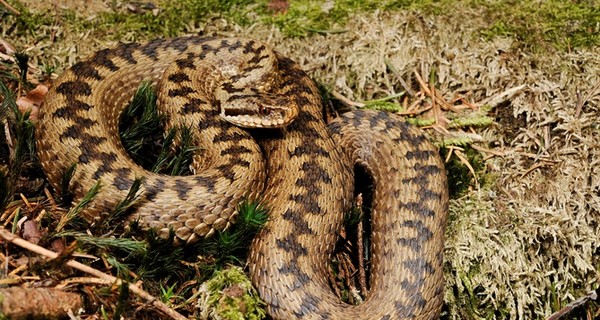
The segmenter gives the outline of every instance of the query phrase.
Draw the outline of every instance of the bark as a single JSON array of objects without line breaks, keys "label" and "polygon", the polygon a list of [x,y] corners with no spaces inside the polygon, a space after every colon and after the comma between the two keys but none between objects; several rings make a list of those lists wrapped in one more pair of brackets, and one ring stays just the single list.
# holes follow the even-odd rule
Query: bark
[{"label": "bark", "polygon": [[83,307],[83,299],[81,295],[52,288],[33,288],[12,287],[8,288],[0,288],[0,314],[9,319],[17,320],[24,319],[61,319],[66,317],[69,310],[76,314],[79,309]]}]

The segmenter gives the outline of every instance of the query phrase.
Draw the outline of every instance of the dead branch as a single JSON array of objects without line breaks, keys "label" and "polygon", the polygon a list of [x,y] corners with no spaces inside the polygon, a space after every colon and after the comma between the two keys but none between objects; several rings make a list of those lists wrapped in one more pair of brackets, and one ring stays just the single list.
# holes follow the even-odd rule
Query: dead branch
[{"label": "dead branch", "polygon": [[17,320],[24,319],[57,319],[66,317],[69,310],[76,312],[83,307],[83,298],[77,293],[68,292],[53,288],[38,288],[10,287],[10,288],[0,288],[0,313],[9,319]]},{"label": "dead branch", "polygon": [[[57,253],[31,243],[13,234],[4,228],[0,228],[0,237],[11,243],[33,252],[44,256],[48,258],[53,259],[59,256]],[[128,283],[129,290],[140,297],[172,319],[181,320],[185,320],[186,318],[147,292],[141,289],[134,284]],[[92,275],[101,279],[113,282],[116,285],[120,285],[124,283],[121,280],[113,276],[73,260],[70,260],[65,263],[68,266]]]},{"label": "dead branch", "polygon": [[580,298],[574,301],[558,311],[552,314],[547,320],[556,320],[560,319],[569,314],[573,310],[586,304],[590,301],[598,301],[599,293],[600,289],[590,291],[587,295]]}]

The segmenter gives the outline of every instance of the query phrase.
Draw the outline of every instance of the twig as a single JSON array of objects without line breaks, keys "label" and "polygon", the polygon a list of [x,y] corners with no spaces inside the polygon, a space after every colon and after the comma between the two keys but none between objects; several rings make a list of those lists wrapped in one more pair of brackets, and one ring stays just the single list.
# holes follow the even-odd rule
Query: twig
[{"label": "twig", "polygon": [[547,320],[557,320],[561,318],[569,313],[576,308],[584,305],[591,300],[596,301],[598,300],[599,293],[600,289],[596,289],[598,290],[593,290],[589,292],[586,296],[580,298],[574,301],[558,311],[552,314]]},{"label": "twig", "polygon": [[462,148],[458,149],[455,148],[454,153],[465,166],[466,166],[473,176],[476,186],[479,190],[479,183],[477,175],[474,169],[471,165],[466,157],[462,152]]},{"label": "twig", "polygon": [[389,68],[399,81],[401,85],[407,93],[409,95],[412,97],[416,96],[415,95],[414,91],[407,84],[402,77],[400,73],[392,63],[386,58],[384,58],[384,62],[388,68]]},{"label": "twig", "polygon": [[488,149],[474,144],[470,146],[472,147],[472,148],[481,152],[490,154],[490,155],[486,157],[488,159],[494,156],[503,157],[505,156],[505,153],[503,152],[491,149]]},{"label": "twig", "polygon": [[[52,259],[58,257],[57,253],[31,243],[13,234],[4,228],[0,228],[0,237],[11,243],[28,250]],[[181,320],[186,320],[186,318],[147,292],[130,283],[127,283],[129,290],[148,302],[150,304],[167,315],[172,319]],[[123,281],[111,275],[105,273],[73,260],[69,260],[65,264],[70,267],[92,275],[101,279],[109,281],[118,285],[122,285]]]},{"label": "twig", "polygon": [[351,100],[347,98],[341,94],[335,91],[332,91],[331,93],[335,98],[339,100],[346,105],[352,107],[364,107],[365,105],[364,103],[356,102]]},{"label": "twig", "polygon": [[360,287],[363,297],[368,296],[368,293],[366,281],[365,260],[365,256],[363,238],[363,233],[364,229],[362,215],[363,217],[363,209],[362,211],[363,199],[361,192],[356,198],[356,206],[360,211],[361,218],[357,226],[357,241],[358,261],[358,265],[359,283]]},{"label": "twig", "polygon": [[434,94],[438,102],[441,103],[446,110],[450,110],[455,112],[459,112],[460,110],[454,106],[447,102],[438,90],[434,90]]},{"label": "twig", "polygon": [[1,4],[9,11],[17,16],[21,14],[21,13],[5,1],[4,0],[0,0],[0,4]]},{"label": "twig", "polygon": [[434,115],[435,123],[441,126],[445,127],[448,121],[442,114],[440,104],[445,106],[449,110],[457,111],[452,109],[443,98],[437,93],[433,84],[429,85],[425,82],[415,69],[413,72],[422,90],[426,95],[430,97],[432,110]]},{"label": "twig", "polygon": [[20,213],[20,207],[18,207],[13,211],[12,212],[7,218],[6,216],[6,220],[1,220],[5,222],[4,223],[3,227],[5,228],[10,223],[11,223],[15,216]]},{"label": "twig", "polygon": [[521,178],[525,177],[525,176],[534,171],[537,169],[544,167],[548,165],[547,163],[538,163],[532,166],[524,172],[521,174]]},{"label": "twig", "polygon": [[411,111],[402,111],[396,113],[399,115],[403,115],[401,116],[408,115],[418,115],[423,113],[431,109],[432,107],[433,106],[428,106],[423,108]]},{"label": "twig", "polygon": [[504,91],[491,97],[487,98],[480,102],[474,105],[480,107],[484,105],[488,105],[493,108],[494,107],[504,101],[511,98],[513,96],[522,91],[526,86],[524,84]]},{"label": "twig", "polygon": [[6,286],[15,285],[20,283],[24,280],[20,277],[17,277],[13,278],[8,278],[0,279],[0,285],[2,286]]},{"label": "twig", "polygon": [[72,277],[74,278],[69,278],[61,281],[58,285],[55,286],[55,288],[60,289],[62,289],[72,284],[87,284],[106,285],[110,285],[115,283],[106,279],[97,278],[93,277]]},{"label": "twig", "polygon": [[416,79],[424,93],[427,95],[432,96],[432,92],[430,91],[429,87],[424,81],[420,75],[417,71],[418,70],[414,70],[413,72],[416,78]]},{"label": "twig", "polygon": [[527,157],[535,160],[536,161],[542,161],[552,163],[558,163],[562,162],[559,160],[555,160],[549,159],[543,156],[525,152],[517,152],[518,154],[519,155]]}]

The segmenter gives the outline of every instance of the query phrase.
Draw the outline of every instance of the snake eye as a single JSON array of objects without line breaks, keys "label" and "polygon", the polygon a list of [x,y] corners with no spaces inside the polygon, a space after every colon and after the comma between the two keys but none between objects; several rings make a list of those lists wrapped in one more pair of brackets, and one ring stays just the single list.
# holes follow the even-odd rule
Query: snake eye
[{"label": "snake eye", "polygon": [[259,114],[264,116],[269,114],[270,113],[268,108],[266,108],[263,104],[259,102],[258,104],[259,110]]}]

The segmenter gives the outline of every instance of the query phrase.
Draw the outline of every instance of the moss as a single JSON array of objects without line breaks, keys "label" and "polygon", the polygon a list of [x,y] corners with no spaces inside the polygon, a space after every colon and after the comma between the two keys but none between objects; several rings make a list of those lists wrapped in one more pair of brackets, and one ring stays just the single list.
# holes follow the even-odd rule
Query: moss
[{"label": "moss", "polygon": [[[9,27],[11,35],[15,37],[32,37],[38,40],[49,36],[49,32],[38,32],[41,27],[47,28],[58,25],[65,30],[57,35],[60,36],[73,32],[86,33],[91,31],[93,35],[109,40],[138,39],[145,39],[159,36],[172,37],[180,34],[191,28],[196,28],[200,26],[212,17],[222,16],[242,25],[246,24],[251,20],[247,17],[248,7],[254,2],[249,0],[229,0],[225,1],[213,0],[195,1],[189,0],[181,1],[160,1],[156,6],[150,5],[135,12],[113,8],[109,11],[99,12],[93,17],[80,16],[73,10],[63,8],[57,11],[37,12],[33,13],[28,7],[17,1],[14,5],[21,14],[17,16],[11,15],[6,12],[0,12],[0,18],[6,18],[7,24],[3,24],[3,28]],[[155,11],[151,9],[159,9]]]},{"label": "moss", "polygon": [[223,319],[238,320],[246,319],[255,320],[264,319],[266,315],[264,304],[260,299],[256,290],[253,288],[251,283],[240,267],[229,267],[231,268],[216,272],[212,278],[204,283],[201,292],[198,304],[199,309],[206,313],[205,316],[210,316],[211,319]]},{"label": "moss", "polygon": [[[351,15],[362,12],[371,12],[375,10],[398,10],[402,9],[421,10],[425,13],[430,14],[440,14],[445,12],[445,6],[453,3],[453,1],[415,0],[391,0],[386,1],[366,0],[344,0],[330,1],[303,0],[299,1],[290,1],[288,10],[282,14],[272,15],[266,19],[267,23],[271,23],[279,26],[286,35],[294,37],[301,36],[306,36],[311,33],[332,33],[345,32],[344,26],[347,20]],[[263,12],[268,14],[268,9]]]},{"label": "moss", "polygon": [[581,1],[568,1],[552,0],[550,1],[493,1],[483,3],[486,8],[486,14],[491,22],[489,27],[484,29],[480,32],[489,39],[498,36],[511,36],[519,40],[522,44],[535,50],[544,49],[545,46],[552,46],[559,49],[566,50],[579,47],[591,47],[600,44],[600,6],[591,2]]},{"label": "moss", "polygon": [[337,1],[332,5],[325,4],[321,1],[305,0],[307,1],[299,1],[291,2],[287,12],[271,16],[266,19],[267,23],[271,23],[277,25],[287,36],[305,36],[312,32],[318,32],[322,33],[331,32],[337,32],[341,31],[340,25],[342,25],[348,14],[347,8]]},{"label": "moss", "polygon": [[395,103],[384,101],[375,101],[367,103],[366,102],[365,108],[370,109],[376,110],[380,110],[392,112],[399,112],[404,111],[401,105]]},{"label": "moss", "polygon": [[117,39],[125,33],[133,31],[142,36],[152,36],[161,35],[165,37],[175,36],[185,31],[190,27],[197,27],[210,18],[214,16],[223,16],[228,18],[239,24],[246,24],[249,20],[246,16],[245,8],[253,1],[245,0],[230,0],[226,1],[212,0],[199,1],[186,0],[182,1],[160,1],[157,8],[161,9],[156,14],[151,10],[147,10],[137,14],[118,12],[109,12],[100,14],[97,21],[92,21],[96,26],[99,21],[101,26],[98,32],[107,31],[112,32],[112,36]]},{"label": "moss", "polygon": [[379,1],[365,0],[340,0],[332,3],[323,1],[305,0],[291,2],[287,13],[267,17],[266,22],[278,25],[287,36],[305,36],[313,32],[326,33],[344,31],[345,22],[352,13],[372,11],[376,9],[391,10],[418,10],[425,14],[439,15],[446,14],[450,11],[456,11],[467,6],[484,8],[485,13],[491,22],[489,27],[481,27],[481,34],[490,39],[496,36],[507,36],[514,37],[524,46],[538,50],[550,47],[566,50],[579,47],[591,47],[600,44],[600,7],[589,2],[579,1],[575,2],[554,0],[550,1],[490,1],[470,0],[456,1],[406,0]]},{"label": "moss", "polygon": [[290,1],[286,12],[277,14],[269,10],[267,0],[215,0],[195,1],[191,0],[173,1],[165,0],[134,13],[116,8],[98,14],[93,18],[80,17],[71,10],[61,9],[57,15],[50,12],[34,13],[18,1],[14,5],[22,14],[16,17],[0,11],[0,17],[13,23],[11,33],[15,36],[28,36],[37,39],[48,36],[49,32],[38,32],[41,26],[49,27],[60,23],[62,27],[78,32],[92,31],[96,35],[113,40],[132,39],[145,39],[158,36],[171,37],[199,27],[211,18],[221,17],[241,25],[247,25],[258,17],[263,23],[276,25],[289,37],[302,37],[314,33],[346,32],[345,26],[349,17],[358,13],[378,10],[415,10],[427,15],[439,15],[462,11],[466,7],[477,7],[490,22],[487,27],[481,26],[480,33],[489,39],[499,36],[515,37],[521,45],[537,50],[552,47],[564,50],[580,47],[591,47],[600,44],[600,7],[589,2],[551,1],[489,1],[473,0],[451,1],[415,0],[390,0],[386,1],[364,0],[348,0],[326,1],[308,0]]},{"label": "moss", "polygon": [[[20,12],[20,16],[15,16],[5,11],[4,13],[0,7],[0,20],[4,21],[8,24],[10,24],[11,33],[16,36],[21,36],[26,35],[36,37],[37,35],[36,31],[42,26],[49,26],[54,24],[54,18],[52,15],[45,12],[41,13],[33,13],[24,5],[19,2],[16,2],[12,5]],[[4,23],[2,25],[6,26]]]},{"label": "moss", "polygon": [[[468,191],[475,183],[473,175],[467,166],[456,156],[452,156],[449,161],[445,163],[445,166],[447,175],[450,194],[450,198],[455,199],[465,195]],[[474,149],[466,146],[464,153],[469,163],[477,173],[481,172],[484,168],[484,164],[481,153]],[[440,152],[443,159],[447,158],[448,149],[441,149]],[[481,185],[486,181],[481,177],[479,175],[477,183]]]}]

